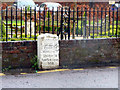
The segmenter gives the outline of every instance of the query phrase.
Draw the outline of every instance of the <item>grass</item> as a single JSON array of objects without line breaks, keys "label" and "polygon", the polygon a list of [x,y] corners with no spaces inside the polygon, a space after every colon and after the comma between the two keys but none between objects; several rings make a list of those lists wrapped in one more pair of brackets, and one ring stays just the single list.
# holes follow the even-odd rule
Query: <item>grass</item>
[{"label": "grass", "polygon": [[[120,21],[118,21],[118,24],[120,24]],[[116,24],[116,21],[113,22]]]},{"label": "grass", "polygon": [[[21,21],[19,19],[17,22],[18,27],[19,26],[21,25]],[[13,26],[16,26],[16,21],[13,20],[12,23]],[[25,25],[25,21],[23,19],[22,24],[23,25]],[[8,24],[11,24],[11,21],[8,21]],[[5,23],[7,22],[5,21],[4,21]]]},{"label": "grass", "polygon": [[[81,25],[81,20],[80,21],[79,19],[78,24]],[[93,25],[93,22],[93,21],[90,21],[90,24]],[[99,24],[101,24],[101,20],[98,21]],[[89,20],[87,20],[87,24],[89,24]],[[116,21],[114,21],[114,24],[116,24]],[[118,21],[118,24],[120,24],[120,21]],[[96,23],[98,22],[94,22],[95,23]]]},{"label": "grass", "polygon": [[[27,37],[25,37],[25,34],[22,34],[22,38],[21,39],[21,35],[18,35],[16,39],[16,33],[15,35],[14,33],[13,38],[10,38],[9,35],[7,41],[18,41],[31,40],[35,40],[34,38],[34,34],[33,36],[32,34],[30,39],[30,35],[27,35]],[[6,41],[6,40],[5,36],[4,38],[0,39],[0,41]],[[40,35],[38,34],[35,36],[38,37]]]}]

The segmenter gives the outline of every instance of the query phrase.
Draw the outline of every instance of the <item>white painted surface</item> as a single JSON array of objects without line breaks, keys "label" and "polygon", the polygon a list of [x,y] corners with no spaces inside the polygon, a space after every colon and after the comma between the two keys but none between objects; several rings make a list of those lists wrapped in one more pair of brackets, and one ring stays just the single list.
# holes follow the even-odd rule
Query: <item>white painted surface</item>
[{"label": "white painted surface", "polygon": [[47,69],[58,68],[59,66],[59,40],[57,36],[52,34],[50,34],[46,33],[48,34],[43,34],[39,36],[38,35],[37,45],[37,49],[38,53],[37,51],[38,59],[38,65],[40,69],[42,68],[43,69]]}]

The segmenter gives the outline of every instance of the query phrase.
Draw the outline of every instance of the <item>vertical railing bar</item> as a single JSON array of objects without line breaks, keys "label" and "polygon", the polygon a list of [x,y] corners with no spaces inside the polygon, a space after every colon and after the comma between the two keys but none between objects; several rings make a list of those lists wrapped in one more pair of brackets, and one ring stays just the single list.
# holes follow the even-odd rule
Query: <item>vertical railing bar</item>
[{"label": "vertical railing bar", "polygon": [[[65,39],[66,41],[66,16],[64,16],[64,23],[65,23],[63,28],[64,28],[63,34],[64,32]],[[65,8],[64,12],[67,16],[66,9],[67,8]]]},{"label": "vertical railing bar", "polygon": [[21,8],[21,39],[22,37],[22,6]]},{"label": "vertical railing bar", "polygon": [[78,15],[78,6],[77,8],[77,32],[76,30],[77,34],[77,38],[78,36],[78,18],[79,20]]},{"label": "vertical railing bar", "polygon": [[6,7],[6,42],[8,38],[8,7]]},{"label": "vertical railing bar", "polygon": [[101,6],[101,38],[102,36],[102,20],[103,8]]},{"label": "vertical railing bar", "polygon": [[[61,29],[61,19],[60,22],[59,20],[60,24],[58,24],[60,27],[59,31],[58,34],[59,32],[59,36],[60,38]],[[60,11],[59,9],[58,14],[60,14],[60,20],[61,18],[61,9]]]},{"label": "vertical railing bar", "polygon": [[34,9],[34,28],[35,26],[34,30],[35,28],[34,33],[34,40],[36,40],[36,6]]},{"label": "vertical railing bar", "polygon": [[82,18],[83,8],[81,8],[81,37],[83,32],[82,31]]},{"label": "vertical railing bar", "polygon": [[12,10],[12,6],[11,9],[11,39],[12,37],[12,12],[13,14]]},{"label": "vertical railing bar", "polygon": [[17,5],[16,7],[16,39],[17,37]]},{"label": "vertical railing bar", "polygon": [[75,31],[74,30],[75,25],[74,27],[75,23],[74,25],[75,21],[74,19],[75,17],[74,13],[75,15],[75,9],[73,7],[73,28],[72,37],[74,40],[75,35],[74,34]]},{"label": "vertical railing bar", "polygon": [[45,33],[45,6],[44,9],[44,22],[43,33]]},{"label": "vertical railing bar", "polygon": [[116,17],[117,15],[116,20],[116,39],[118,35],[117,36],[118,30],[118,9],[117,7],[117,12]]},{"label": "vertical railing bar", "polygon": [[[30,39],[31,37],[31,13],[32,15],[31,10],[31,6],[30,9]],[[32,28],[33,28],[33,27],[32,26]]]},{"label": "vertical railing bar", "polygon": [[62,31],[63,27],[63,6],[61,9],[61,31],[60,29],[61,35],[61,40],[63,40],[63,29]]},{"label": "vertical railing bar", "polygon": [[110,7],[109,9],[109,20],[108,31],[108,37],[110,34]]},{"label": "vertical railing bar", "polygon": [[27,38],[27,7],[25,7],[25,38]]},{"label": "vertical railing bar", "polygon": [[94,38],[94,23],[95,11],[95,6],[93,9],[93,40]]},{"label": "vertical railing bar", "polygon": [[68,21],[68,40],[70,40],[70,8],[69,6],[69,10]]},{"label": "vertical railing bar", "polygon": [[85,8],[85,38],[86,36],[86,32],[87,32],[86,28],[87,20],[87,8]]},{"label": "vertical railing bar", "polygon": [[106,34],[106,7],[105,9],[105,36]]},{"label": "vertical railing bar", "polygon": [[91,14],[91,7],[89,10],[89,37],[90,35],[90,31],[91,19],[90,20]]},{"label": "vertical railing bar", "polygon": [[31,6],[30,8],[30,39],[31,37],[31,32],[32,34],[31,29],[31,15],[32,17],[31,13],[32,15],[31,10]]},{"label": "vertical railing bar", "polygon": [[41,8],[39,6],[39,36],[41,32]]},{"label": "vertical railing bar", "polygon": [[2,36],[3,32],[3,8],[1,6],[1,23],[0,21],[1,25],[1,40],[3,38],[3,34]]},{"label": "vertical railing bar", "polygon": [[57,36],[59,36],[58,25],[58,6],[57,9]]},{"label": "vertical railing bar", "polygon": [[54,7],[52,7],[52,34],[54,34]]},{"label": "vertical railing bar", "polygon": [[112,26],[112,37],[114,33],[113,29],[114,31],[114,7],[113,10],[113,15]]},{"label": "vertical railing bar", "polygon": [[48,34],[50,30],[50,23],[49,25],[50,21],[50,11],[48,7]]},{"label": "vertical railing bar", "polygon": [[97,8],[97,37],[98,35],[98,21],[99,15],[98,17],[99,13],[99,8]]},{"label": "vertical railing bar", "polygon": [[[67,38],[67,25],[66,24],[68,19],[65,17],[65,26],[64,24],[65,28],[65,32],[64,34],[65,36],[65,41]],[[65,9],[65,13],[68,17],[68,11],[66,7]]]}]

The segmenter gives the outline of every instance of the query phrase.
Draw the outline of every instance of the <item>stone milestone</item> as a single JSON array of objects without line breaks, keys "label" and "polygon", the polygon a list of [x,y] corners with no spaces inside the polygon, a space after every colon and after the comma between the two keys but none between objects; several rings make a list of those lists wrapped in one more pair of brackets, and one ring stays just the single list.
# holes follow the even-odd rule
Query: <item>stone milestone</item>
[{"label": "stone milestone", "polygon": [[59,40],[57,36],[52,34],[50,34],[46,33],[48,34],[43,34],[38,36],[37,43],[37,49],[38,61],[38,65],[39,69],[47,69],[58,68],[59,66]]}]

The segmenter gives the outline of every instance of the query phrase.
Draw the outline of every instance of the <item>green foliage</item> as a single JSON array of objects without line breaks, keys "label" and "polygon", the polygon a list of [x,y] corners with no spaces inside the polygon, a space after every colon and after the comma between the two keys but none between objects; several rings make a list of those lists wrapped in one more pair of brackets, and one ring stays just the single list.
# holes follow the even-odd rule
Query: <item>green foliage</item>
[{"label": "green foliage", "polygon": [[[5,29],[5,25],[2,25],[2,37],[5,37],[6,35]],[[1,36],[1,27],[0,29],[0,38]]]},{"label": "green foliage", "polygon": [[46,18],[48,18],[48,14],[49,14],[49,18],[51,18],[52,17],[50,13],[50,12],[47,11],[46,16]]},{"label": "green foliage", "polygon": [[[94,34],[94,38],[110,38],[110,37],[116,37],[116,25],[114,25],[114,28],[112,27],[112,25],[110,25],[110,30],[108,26],[106,30],[106,34],[104,29],[104,26],[102,31],[102,33],[99,31],[98,36],[97,33]],[[120,26],[118,25],[118,28],[117,28],[117,36],[120,37]],[[93,38],[93,33],[90,34],[91,38]],[[100,28],[97,29],[100,30]],[[113,29],[112,28],[113,28]]]},{"label": "green foliage", "polygon": [[[15,35],[14,33],[13,38],[8,37],[7,41],[17,41],[30,40],[36,40],[34,39],[34,35],[31,35],[31,39],[29,34],[28,36],[27,34],[27,37],[25,37],[25,34],[22,34],[22,38],[21,39],[21,35],[17,36],[17,39],[16,37],[16,33]],[[6,41],[6,36],[2,39],[0,39],[0,41]],[[40,35],[38,34],[35,36],[38,37]]]},{"label": "green foliage", "polygon": [[[108,36],[110,37],[116,37],[116,25],[115,25],[113,30],[112,28],[112,24],[110,27],[110,30],[106,31],[106,35],[110,35]],[[120,34],[120,26],[118,26],[117,33],[118,37]],[[100,32],[99,35],[104,35],[105,35],[105,32],[103,30],[102,34]]]},{"label": "green foliage", "polygon": [[[96,33],[94,38],[111,38],[108,36],[97,36],[97,35]],[[92,38],[93,38],[92,34],[91,37]]]},{"label": "green foliage", "polygon": [[[45,26],[45,29],[47,32],[49,27],[49,31],[52,31],[52,27]],[[54,27],[54,31],[57,31],[57,27]],[[58,31],[60,28],[61,27],[58,27]]]},{"label": "green foliage", "polygon": [[83,16],[85,17],[86,15],[84,14],[86,14],[84,10]]},{"label": "green foliage", "polygon": [[[17,20],[17,26],[21,26],[21,20]],[[12,26],[16,26],[16,21],[14,19],[12,22]],[[22,22],[22,26],[25,25],[25,21],[23,19]],[[10,24],[11,24],[11,19],[10,21],[9,19],[7,23]],[[6,20],[2,21],[5,22],[6,24]]]},{"label": "green foliage", "polygon": [[[51,27],[45,26],[45,31],[47,32],[49,28],[49,31],[52,31],[52,27],[50,26]],[[43,27],[41,26],[39,27],[38,25],[38,31],[42,29],[44,26]],[[54,27],[54,31],[57,32],[57,27]],[[58,27],[58,32],[60,29],[60,27]],[[39,30],[39,28],[40,28],[40,29]]]},{"label": "green foliage", "polygon": [[77,31],[79,35],[82,35],[83,33],[83,25],[82,28],[82,32],[81,30],[81,26],[78,26],[78,31],[77,29],[76,27],[76,33],[77,35]]},{"label": "green foliage", "polygon": [[28,6],[27,9],[27,11],[30,11],[30,6]]},{"label": "green foliage", "polygon": [[2,69],[2,72],[8,71],[12,68],[11,67],[10,65],[9,67]]},{"label": "green foliage", "polygon": [[[30,11],[30,7],[31,6],[27,6],[26,8],[28,12]],[[25,11],[25,8],[22,10]],[[32,12],[34,10],[32,9],[31,9]]]},{"label": "green foliage", "polygon": [[32,64],[32,69],[33,67],[36,71],[38,68],[38,59],[36,55],[32,58],[31,62]]}]

